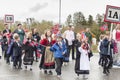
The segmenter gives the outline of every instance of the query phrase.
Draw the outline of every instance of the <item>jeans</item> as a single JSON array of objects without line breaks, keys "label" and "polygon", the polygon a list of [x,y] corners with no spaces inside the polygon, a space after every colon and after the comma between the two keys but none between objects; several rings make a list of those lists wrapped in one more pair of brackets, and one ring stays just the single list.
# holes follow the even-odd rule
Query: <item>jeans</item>
[{"label": "jeans", "polygon": [[61,75],[61,70],[63,62],[63,58],[55,58],[56,64],[57,68],[56,66],[56,71],[57,75]]}]

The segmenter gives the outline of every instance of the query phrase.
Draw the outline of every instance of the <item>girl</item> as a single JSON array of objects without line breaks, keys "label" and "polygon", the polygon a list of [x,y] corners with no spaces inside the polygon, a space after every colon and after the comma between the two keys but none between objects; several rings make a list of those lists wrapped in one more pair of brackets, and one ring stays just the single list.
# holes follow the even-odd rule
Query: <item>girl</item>
[{"label": "girl", "polygon": [[[75,71],[79,77],[79,74],[89,74],[90,67],[89,56],[89,50],[90,52],[89,47],[89,43],[88,45],[87,40],[83,40],[80,47],[78,49],[79,53],[78,51],[76,61],[75,67]],[[85,78],[85,75],[83,75],[83,78]]]},{"label": "girl", "polygon": [[55,67],[55,64],[53,54],[47,47],[49,47],[53,45],[52,38],[51,39],[52,34],[50,30],[47,30],[45,34],[45,38],[40,41],[40,46],[41,44],[44,50],[43,51],[43,52],[40,63],[39,67],[40,69],[44,69],[44,73],[47,74],[48,73],[47,70],[49,70],[49,74],[52,75],[53,74],[51,70],[52,69],[56,68]]},{"label": "girl", "polygon": [[33,55],[34,49],[34,42],[32,38],[32,33],[30,32],[27,33],[27,38],[25,42],[24,41],[24,46],[25,54],[23,60],[23,65],[24,63],[26,70],[27,68],[27,66],[30,65],[30,70],[32,70],[33,60],[34,62],[34,55],[33,57],[34,53]]}]

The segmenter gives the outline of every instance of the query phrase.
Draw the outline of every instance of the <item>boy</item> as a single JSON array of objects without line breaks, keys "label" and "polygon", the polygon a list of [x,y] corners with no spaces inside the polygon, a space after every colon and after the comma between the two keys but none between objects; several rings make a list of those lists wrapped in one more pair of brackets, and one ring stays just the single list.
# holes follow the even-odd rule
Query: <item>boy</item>
[{"label": "boy", "polygon": [[19,36],[16,32],[13,36],[14,41],[13,46],[13,60],[14,58],[13,62],[13,66],[16,70],[16,68],[21,69],[23,69],[21,67],[22,61],[21,56],[22,58],[22,45],[21,45]]},{"label": "boy", "polygon": [[61,38],[61,34],[57,34],[57,41],[50,49],[54,54],[55,59],[56,63],[56,67],[57,65],[56,70],[57,76],[60,77],[61,75],[61,69],[63,61],[63,57],[65,56],[63,56],[67,51],[67,49],[62,37]]}]

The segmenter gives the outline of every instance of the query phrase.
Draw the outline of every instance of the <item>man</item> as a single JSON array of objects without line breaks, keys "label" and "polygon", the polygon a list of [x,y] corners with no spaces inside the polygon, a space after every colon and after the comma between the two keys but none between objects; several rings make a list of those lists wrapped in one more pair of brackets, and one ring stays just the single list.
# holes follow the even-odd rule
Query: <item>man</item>
[{"label": "man", "polygon": [[[5,28],[2,33],[3,33],[3,37],[2,46],[2,50],[4,53],[4,58],[6,59],[8,55],[7,54],[8,45],[10,41],[11,36],[10,38],[11,35],[11,31],[8,27],[8,24],[3,25],[5,26]],[[8,63],[9,63],[7,60],[5,61]]]},{"label": "man", "polygon": [[70,26],[69,25],[68,30],[67,29],[64,33],[66,40],[67,38],[68,44],[68,53],[70,57],[70,51],[72,48],[72,59],[73,61],[75,59],[74,54],[74,49],[73,45],[74,47],[73,42],[75,39],[75,35],[73,31],[72,26]]},{"label": "man", "polygon": [[6,33],[11,33],[11,31],[8,27],[8,24],[3,25],[5,26],[5,29],[3,31],[3,35]]}]

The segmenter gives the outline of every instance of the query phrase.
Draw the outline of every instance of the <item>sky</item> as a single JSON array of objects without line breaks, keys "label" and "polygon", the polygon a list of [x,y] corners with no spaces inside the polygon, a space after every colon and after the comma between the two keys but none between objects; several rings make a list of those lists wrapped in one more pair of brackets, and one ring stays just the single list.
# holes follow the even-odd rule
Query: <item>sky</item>
[{"label": "sky", "polygon": [[[56,23],[60,22],[59,21],[59,0],[0,0],[0,18],[4,18],[5,14],[10,14],[14,15],[14,20],[17,21],[26,21],[26,18],[36,18],[34,19],[40,21],[43,20],[47,20],[52,21]],[[62,4],[60,5],[62,5],[61,12],[62,10],[61,22],[63,23],[65,22],[68,15],[71,14],[73,15],[75,12],[81,11],[84,15],[87,19],[90,13],[94,18],[95,20],[95,15],[96,17],[97,13],[101,14],[105,13],[106,8],[106,4],[107,5],[119,6],[120,8],[120,0],[61,0]]]}]

